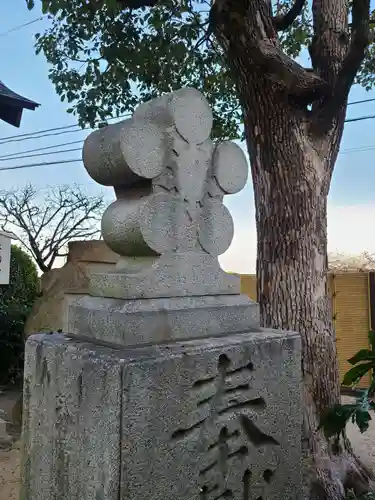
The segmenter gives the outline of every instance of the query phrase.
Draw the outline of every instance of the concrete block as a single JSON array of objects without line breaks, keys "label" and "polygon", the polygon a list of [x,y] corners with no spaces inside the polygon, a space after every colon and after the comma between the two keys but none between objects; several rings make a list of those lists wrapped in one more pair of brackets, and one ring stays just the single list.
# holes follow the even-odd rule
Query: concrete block
[{"label": "concrete block", "polygon": [[61,335],[36,335],[30,337],[26,344],[24,390],[22,486],[21,499],[26,500],[118,500],[118,488],[120,465],[120,431],[122,368],[121,361],[111,359],[111,352],[92,345],[83,346],[79,349]]},{"label": "concrete block", "polygon": [[95,341],[89,343],[58,335],[33,336],[29,339],[26,352],[24,437],[26,456],[23,473],[26,500],[119,500],[259,500],[299,500],[301,492],[300,462],[301,452],[300,338],[295,334],[262,330],[213,338],[125,348]]},{"label": "concrete block", "polygon": [[165,342],[221,335],[253,330],[259,330],[259,306],[245,295],[231,296],[233,295],[174,298],[164,298],[144,300],[122,300],[87,296],[71,296],[70,304],[66,312],[64,328],[69,333],[109,342],[117,343],[127,346],[139,344]]}]

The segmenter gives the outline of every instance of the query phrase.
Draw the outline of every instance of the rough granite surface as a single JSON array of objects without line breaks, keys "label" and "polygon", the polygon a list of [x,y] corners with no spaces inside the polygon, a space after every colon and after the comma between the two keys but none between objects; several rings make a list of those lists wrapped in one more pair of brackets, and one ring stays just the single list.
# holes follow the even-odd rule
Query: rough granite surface
[{"label": "rough granite surface", "polygon": [[294,334],[264,331],[231,335],[226,337],[131,348],[76,340],[59,334],[31,336],[27,342],[25,378],[25,423],[24,434],[26,463],[24,469],[24,500],[97,500],[209,500],[220,499],[249,500],[296,500],[300,498],[300,428],[301,424],[300,377],[300,338]]},{"label": "rough granite surface", "polygon": [[227,335],[229,331],[233,333],[240,333],[244,331],[255,330],[259,331],[259,306],[244,295],[236,296],[231,295],[133,300],[123,300],[86,296],[73,298],[66,312],[65,329],[69,333],[120,344],[125,346],[148,343],[155,343],[223,335]]},{"label": "rough granite surface", "polygon": [[229,275],[220,268],[217,258],[230,247],[234,230],[232,218],[223,201],[224,196],[239,192],[246,184],[248,173],[246,157],[240,147],[230,141],[214,144],[210,138],[213,120],[212,112],[208,103],[201,93],[191,88],[185,88],[139,106],[131,118],[96,131],[89,135],[84,144],[83,155],[84,164],[89,175],[100,184],[113,186],[117,199],[107,208],[102,218],[102,232],[105,243],[123,258],[119,272],[95,275],[91,277],[90,291],[93,295],[125,299],[226,294],[240,294],[239,277]]}]

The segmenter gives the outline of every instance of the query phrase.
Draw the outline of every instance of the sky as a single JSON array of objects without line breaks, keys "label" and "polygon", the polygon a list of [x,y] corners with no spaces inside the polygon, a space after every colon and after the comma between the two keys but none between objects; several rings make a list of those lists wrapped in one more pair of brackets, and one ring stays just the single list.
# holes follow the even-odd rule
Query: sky
[{"label": "sky", "polygon": [[[30,183],[42,190],[62,184],[78,184],[90,194],[96,194],[104,191],[109,203],[114,197],[112,189],[99,187],[87,174],[80,159],[80,151],[9,161],[1,159],[5,155],[84,139],[90,131],[83,130],[57,135],[58,130],[45,137],[26,139],[20,136],[31,132],[76,124],[76,118],[66,112],[68,106],[60,101],[48,76],[48,66],[42,54],[35,56],[34,37],[37,32],[42,32],[48,21],[42,19],[14,31],[9,30],[38,19],[41,14],[38,0],[36,9],[30,12],[26,9],[26,0],[2,1],[0,7],[0,30],[1,64],[0,80],[14,91],[41,104],[35,112],[25,110],[20,129],[15,128],[3,122],[0,123],[0,168],[25,164],[57,161],[63,159],[77,159],[77,162],[0,172],[0,189],[9,189]],[[328,252],[355,255],[366,251],[375,254],[375,233],[373,224],[375,213],[375,118],[357,122],[347,123],[330,191],[328,207]],[[255,272],[256,254],[256,237],[254,204],[251,178],[241,193],[227,197],[226,203],[234,219],[235,233],[231,247],[220,259],[224,269],[244,274]],[[375,115],[375,101],[349,106],[347,119],[368,115]],[[357,86],[352,89],[349,102],[375,98],[375,89],[369,92]],[[81,148],[81,143],[60,148],[70,149]]]}]

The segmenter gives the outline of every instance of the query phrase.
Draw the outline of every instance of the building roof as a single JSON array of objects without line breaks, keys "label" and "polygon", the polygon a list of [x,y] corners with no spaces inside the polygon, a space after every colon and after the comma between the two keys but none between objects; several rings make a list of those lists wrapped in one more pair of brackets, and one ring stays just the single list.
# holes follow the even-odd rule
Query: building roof
[{"label": "building roof", "polygon": [[4,236],[10,239],[13,239],[18,240],[18,238],[14,233],[6,231],[0,230],[0,236]]},{"label": "building roof", "polygon": [[7,87],[0,81],[0,119],[1,119],[14,126],[19,127],[21,122],[22,115],[23,109],[35,110],[39,105],[39,104],[16,93]]}]

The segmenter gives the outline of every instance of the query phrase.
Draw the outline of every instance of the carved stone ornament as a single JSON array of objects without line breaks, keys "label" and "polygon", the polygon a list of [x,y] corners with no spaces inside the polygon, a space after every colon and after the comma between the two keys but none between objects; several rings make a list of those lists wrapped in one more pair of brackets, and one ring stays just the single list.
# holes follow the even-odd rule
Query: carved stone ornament
[{"label": "carved stone ornament", "polygon": [[115,273],[93,275],[91,282],[91,293],[95,295],[120,298],[163,297],[239,293],[239,279],[221,270],[217,258],[228,249],[233,237],[233,222],[229,211],[223,204],[224,195],[239,192],[247,183],[248,167],[244,152],[235,143],[227,141],[215,145],[210,138],[213,119],[211,109],[202,94],[194,89],[186,88],[140,105],[131,118],[95,131],[86,138],[83,150],[83,162],[90,176],[100,184],[114,187],[117,198],[106,210],[102,219],[102,234],[107,246],[123,257]]}]

